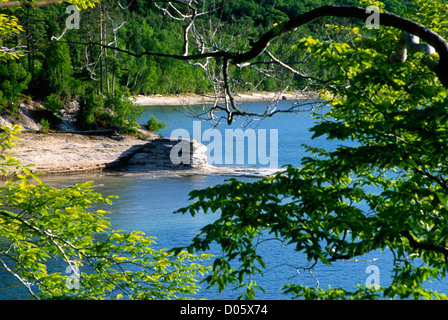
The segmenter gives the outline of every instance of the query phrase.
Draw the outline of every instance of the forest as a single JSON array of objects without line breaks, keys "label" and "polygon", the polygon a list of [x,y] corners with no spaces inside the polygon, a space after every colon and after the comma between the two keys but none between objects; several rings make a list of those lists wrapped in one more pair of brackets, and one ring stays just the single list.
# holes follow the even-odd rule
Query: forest
[{"label": "forest", "polygon": [[[145,55],[138,57],[128,53],[157,52],[168,54],[178,54],[182,52],[184,43],[183,32],[187,22],[172,15],[163,6],[163,2],[135,0],[117,1],[107,0],[92,8],[81,10],[76,27],[67,28],[66,24],[70,17],[67,3],[48,6],[26,6],[1,9],[0,14],[15,15],[23,29],[19,34],[0,40],[1,46],[20,48],[20,54],[13,60],[0,61],[0,107],[2,112],[13,114],[17,109],[17,102],[34,100],[42,102],[47,110],[56,114],[71,100],[76,99],[81,104],[78,116],[78,126],[82,129],[93,129],[116,126],[131,132],[138,114],[129,97],[135,95],[190,93],[206,94],[213,91],[212,85],[203,69],[196,64],[167,57]],[[204,3],[206,15],[200,16],[197,26],[205,29],[214,27],[213,33],[218,35],[212,44],[218,49],[243,50],[261,35],[277,24],[284,22],[298,14],[325,4],[357,5],[359,1],[264,0],[261,4],[257,1],[220,1]],[[260,68],[237,70],[235,91],[281,91],[284,83],[277,78],[266,76]],[[281,42],[274,45],[284,61],[296,61],[300,59],[293,45],[299,39],[312,35],[318,39],[328,37],[328,31],[318,20],[283,38]],[[388,11],[400,14],[405,8],[406,0],[389,0],[384,2]],[[326,68],[311,60],[314,65],[306,65],[317,75],[327,72]],[[291,83],[294,87],[306,89],[319,89],[315,87],[305,87],[303,79],[297,76]],[[189,51],[193,53],[198,50],[190,45]],[[345,20],[341,24],[352,24],[356,22]]]}]

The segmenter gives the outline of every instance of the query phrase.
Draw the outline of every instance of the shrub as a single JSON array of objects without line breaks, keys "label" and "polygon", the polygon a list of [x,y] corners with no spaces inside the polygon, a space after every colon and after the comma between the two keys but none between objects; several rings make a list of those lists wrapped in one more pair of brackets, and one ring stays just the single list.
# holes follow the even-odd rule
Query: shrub
[{"label": "shrub", "polygon": [[50,130],[50,122],[47,120],[43,118],[44,119],[41,119],[40,123],[42,127],[39,132],[46,133]]},{"label": "shrub", "polygon": [[92,91],[83,95],[80,99],[80,109],[77,118],[77,123],[80,129],[94,129],[98,127],[97,118],[96,120],[96,115],[99,110],[103,109],[104,104],[102,96],[97,94],[95,91]]},{"label": "shrub", "polygon": [[93,91],[81,97],[80,106],[80,111],[78,115],[78,126],[83,129],[107,129],[114,128],[129,134],[136,133],[138,125],[137,120],[141,113],[141,109],[135,106],[128,94],[116,90],[116,93],[106,93],[104,96]]},{"label": "shrub", "polygon": [[115,93],[107,93],[105,96],[104,105],[104,109],[102,115],[103,120],[107,120],[107,126],[117,127],[125,133],[133,134],[137,132],[136,128],[139,126],[137,122],[137,118],[141,115],[141,108],[137,107],[130,98],[129,93],[116,90]]},{"label": "shrub", "polygon": [[54,94],[51,94],[44,99],[44,105],[46,109],[50,111],[54,114],[60,114],[61,111],[63,107],[62,101],[60,99],[58,95],[53,93]]},{"label": "shrub", "polygon": [[166,126],[165,122],[160,122],[152,115],[150,119],[148,120],[147,125],[147,126],[149,130],[155,132],[159,132],[161,128],[162,129],[166,128]]}]

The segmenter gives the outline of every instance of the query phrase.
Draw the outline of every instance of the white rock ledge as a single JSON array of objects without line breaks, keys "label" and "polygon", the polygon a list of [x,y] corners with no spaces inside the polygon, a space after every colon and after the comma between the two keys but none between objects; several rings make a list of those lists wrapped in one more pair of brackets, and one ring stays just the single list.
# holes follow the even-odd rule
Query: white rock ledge
[{"label": "white rock ledge", "polygon": [[127,167],[145,167],[145,170],[164,169],[177,170],[194,168],[199,169],[207,166],[205,154],[201,154],[203,150],[193,143],[191,166],[185,165],[176,166],[170,163],[169,158],[170,151],[173,144],[169,139],[149,138],[143,139],[132,136],[98,134],[52,133],[23,132],[19,136],[21,140],[17,142],[12,151],[13,156],[24,165],[31,165],[30,169],[34,172],[42,172],[50,174],[58,174],[82,172],[112,170],[117,170]]},{"label": "white rock ledge", "polygon": [[[40,172],[48,174],[66,174],[107,171],[138,172],[151,172],[164,175],[168,174],[183,175],[212,174],[241,176],[260,177],[272,174],[276,170],[238,167],[219,167],[208,164],[206,156],[206,146],[193,140],[175,140],[153,137],[144,139],[132,136],[97,134],[24,132],[19,135],[21,140],[16,142],[16,146],[11,150],[15,159],[20,160],[23,165],[31,165],[30,170],[34,172]],[[182,163],[178,165],[172,163],[170,155],[173,146],[188,148],[188,143],[190,152],[184,160],[188,163]]]}]

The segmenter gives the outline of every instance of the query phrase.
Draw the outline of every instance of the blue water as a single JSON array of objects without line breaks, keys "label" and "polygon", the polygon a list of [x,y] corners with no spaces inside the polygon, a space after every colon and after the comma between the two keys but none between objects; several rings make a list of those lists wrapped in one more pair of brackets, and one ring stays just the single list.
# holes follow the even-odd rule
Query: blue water
[{"label": "blue water", "polygon": [[[189,109],[187,110],[183,107],[176,107],[165,106],[161,107],[148,107],[144,108],[143,115],[139,122],[144,125],[150,117],[154,116],[160,121],[166,123],[166,128],[161,130],[159,133],[165,137],[170,137],[173,131],[180,128],[188,131],[191,138],[196,138],[194,135],[194,126],[200,121],[200,126],[203,133],[208,129],[215,128],[221,131],[224,139],[226,129],[239,129],[245,131],[255,130],[258,139],[260,138],[259,131],[266,130],[267,150],[269,155],[270,146],[269,143],[271,137],[270,130],[277,130],[278,136],[278,167],[288,164],[299,166],[301,159],[305,153],[305,149],[302,144],[310,144],[312,134],[308,129],[313,125],[314,121],[310,112],[301,112],[296,114],[278,113],[274,117],[262,118],[254,118],[249,121],[245,118],[239,118],[230,126],[223,122],[216,124],[194,118],[189,115]],[[247,110],[253,112],[263,112],[269,104],[259,102],[257,103],[248,103],[246,106]],[[329,149],[333,148],[334,144],[321,137],[313,140],[312,145]],[[280,101],[277,109],[285,109],[290,108],[293,102],[289,101]],[[313,112],[318,113],[324,113],[329,110],[326,108],[315,108]],[[247,162],[248,156],[246,152],[244,166],[255,167]],[[204,138],[202,142],[206,145],[211,143]],[[257,164],[256,166],[266,167],[270,165]],[[202,108],[198,106],[196,111],[200,112]],[[224,151],[232,152],[232,150],[222,150]]]},{"label": "blue water", "polygon": [[[124,172],[111,174],[99,173],[62,177],[46,177],[45,181],[59,187],[68,186],[80,182],[93,180],[97,190],[104,195],[116,195],[120,197],[112,205],[104,208],[110,212],[108,216],[114,229],[126,231],[138,230],[157,238],[157,248],[171,248],[188,244],[202,227],[216,218],[212,215],[198,215],[194,218],[188,215],[173,214],[173,212],[189,203],[188,195],[191,190],[203,188],[225,182],[228,176],[203,175],[185,176],[175,176],[157,175],[151,172]],[[367,267],[373,265],[378,267],[380,272],[380,284],[385,286],[389,282],[391,267],[390,253],[373,253],[361,258],[366,261],[340,261],[330,266],[319,265],[314,268],[313,275],[301,269],[297,272],[296,267],[309,267],[303,256],[289,247],[284,247],[278,240],[264,243],[260,248],[261,252],[266,259],[267,269],[263,277],[256,277],[257,283],[266,289],[266,293],[257,293],[258,299],[290,299],[282,294],[280,288],[286,284],[303,284],[316,287],[318,279],[320,288],[335,287],[341,286],[347,289],[355,289],[356,284],[364,285],[368,276]],[[310,142],[311,134],[308,130],[313,123],[310,113],[279,114],[275,117],[252,123],[251,129],[278,129],[279,153],[279,166],[286,164],[300,166],[300,160],[305,154],[301,144],[305,143],[330,149],[335,147],[335,143],[331,143],[322,138]],[[160,132],[168,138],[173,130],[181,128],[193,133],[193,122],[197,120],[184,115],[181,107],[146,107],[140,123],[144,123],[153,114],[158,120],[166,122],[167,128]],[[214,289],[208,290],[199,291],[198,298],[221,299],[235,299],[239,295],[239,291],[227,290],[220,294]],[[6,282],[0,272],[0,299],[21,299],[26,296],[15,290],[1,286]],[[448,284],[446,280],[443,284],[436,284],[438,291],[448,293]],[[266,105],[262,103],[252,103],[250,107],[261,110]],[[289,107],[292,102],[282,101],[280,107]],[[203,130],[210,128],[210,124],[203,122],[202,126]],[[245,181],[253,181],[254,177],[239,177]],[[241,122],[231,126],[237,129]],[[229,128],[223,124],[220,129]]]}]

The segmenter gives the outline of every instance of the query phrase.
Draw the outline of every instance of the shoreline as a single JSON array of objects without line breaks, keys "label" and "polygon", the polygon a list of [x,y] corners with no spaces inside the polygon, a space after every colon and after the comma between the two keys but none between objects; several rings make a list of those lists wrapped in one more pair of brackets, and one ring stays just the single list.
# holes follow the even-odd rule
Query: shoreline
[{"label": "shoreline", "polygon": [[[141,152],[148,143],[160,141],[160,137],[153,133],[148,131],[142,136],[130,136],[109,132],[104,133],[94,132],[84,133],[73,129],[72,116],[64,120],[64,130],[57,132],[39,133],[39,120],[32,111],[42,109],[41,105],[24,105],[19,108],[22,113],[20,124],[24,129],[19,135],[21,141],[17,141],[10,154],[24,165],[31,165],[31,171],[45,173],[51,175],[61,175],[92,172],[120,171],[124,160],[135,156],[134,160],[147,158],[143,162],[153,162],[152,167],[141,167],[142,171],[149,172],[161,171],[173,174],[204,174],[249,175],[253,176],[269,174],[263,168],[255,169],[236,167],[216,167],[205,163],[202,168],[166,168],[166,160],[158,159],[159,155],[149,153],[145,155]],[[176,106],[213,103],[215,98],[193,94],[186,94],[184,95],[168,95],[134,96],[136,105],[145,106]],[[236,102],[272,102],[278,100],[312,99],[317,93],[309,92],[298,94],[291,92],[276,93],[272,92],[257,92],[255,93],[240,94],[236,96]],[[164,150],[168,149],[168,144],[162,142]],[[11,119],[1,118],[0,120],[7,123]],[[195,154],[195,158],[203,158],[202,154]]]},{"label": "shoreline", "polygon": [[[32,173],[41,173],[48,177],[53,176],[109,174],[149,174],[155,177],[172,176],[213,175],[236,176],[243,176],[257,178],[270,175],[282,169],[240,167],[236,166],[216,166],[209,164],[206,160],[195,164],[193,160],[190,165],[180,165],[167,164],[167,156],[171,149],[170,143],[165,139],[154,136],[143,138],[132,136],[118,135],[65,133],[61,132],[42,133],[26,131],[18,135],[20,140],[16,142],[10,154],[28,168]],[[205,159],[205,151],[202,144],[192,143],[192,157],[197,159]]]},{"label": "shoreline", "polygon": [[55,132],[43,133],[28,131],[22,131],[17,137],[21,140],[15,141],[15,145],[11,151],[11,155],[23,165],[30,165],[29,169],[35,173],[43,173],[51,175],[60,175],[87,172],[98,172],[112,169],[120,165],[120,159],[124,158],[156,137],[145,139],[129,136],[120,136],[100,134],[92,134],[88,135],[80,133]]},{"label": "shoreline", "polygon": [[[188,94],[170,95],[154,94],[156,95],[136,95],[131,97],[135,99],[135,104],[141,106],[171,106],[192,105],[211,104],[215,102],[215,97],[211,95]],[[298,93],[290,91],[282,92],[262,92],[244,93],[235,93],[235,99],[237,103],[250,102],[271,102],[277,100],[287,100],[285,101],[311,99],[316,98],[317,94],[316,92],[304,92]],[[220,102],[222,99],[218,99]]]}]

